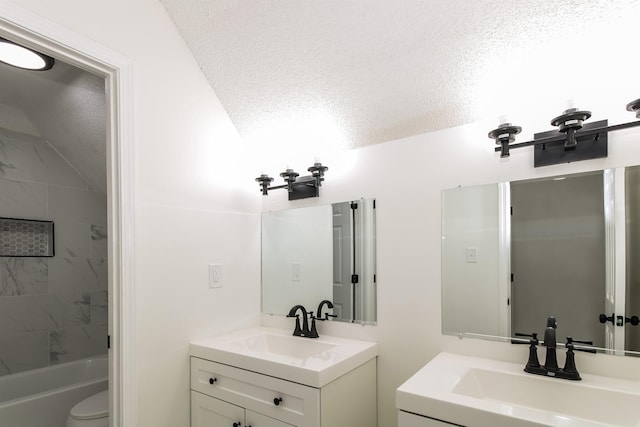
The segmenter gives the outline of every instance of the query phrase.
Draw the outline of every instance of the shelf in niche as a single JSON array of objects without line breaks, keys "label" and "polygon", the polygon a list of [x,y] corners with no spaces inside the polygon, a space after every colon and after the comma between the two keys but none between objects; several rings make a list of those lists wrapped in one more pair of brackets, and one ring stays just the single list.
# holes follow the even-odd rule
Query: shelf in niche
[{"label": "shelf in niche", "polygon": [[0,217],[0,257],[54,257],[54,222],[37,220],[10,218],[6,218]]}]

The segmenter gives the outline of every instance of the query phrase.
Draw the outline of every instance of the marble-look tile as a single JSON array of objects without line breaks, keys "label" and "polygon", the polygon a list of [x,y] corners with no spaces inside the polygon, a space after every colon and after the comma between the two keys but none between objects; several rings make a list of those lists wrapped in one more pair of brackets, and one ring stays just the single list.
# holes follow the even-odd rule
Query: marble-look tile
[{"label": "marble-look tile", "polygon": [[0,297],[0,336],[8,336],[30,332],[44,331],[86,324],[90,322],[90,296],[86,293],[77,292],[71,293],[52,294],[20,297]]},{"label": "marble-look tile", "polygon": [[90,295],[90,304],[91,310],[90,319],[92,324],[108,323],[108,291],[100,291],[98,292],[92,292]]},{"label": "marble-look tile", "polygon": [[50,307],[53,316],[56,320],[56,323],[61,326],[69,326],[87,324],[91,322],[91,297],[89,293],[85,293],[73,292],[74,293],[51,294],[52,300]]},{"label": "marble-look tile", "polygon": [[47,366],[49,365],[49,332],[39,332],[16,335],[5,337],[0,336],[0,376],[29,370]]},{"label": "marble-look tile", "polygon": [[78,257],[87,258],[91,257],[92,243],[90,233],[90,224],[83,223],[59,221],[55,223],[55,250],[56,256],[63,257]]},{"label": "marble-look tile", "polygon": [[55,330],[50,332],[50,364],[58,363],[70,361],[103,354],[107,352],[106,344],[107,328],[105,323],[100,325],[89,325],[78,327],[74,327]]},{"label": "marble-look tile", "polygon": [[107,258],[108,256],[107,226],[105,225],[91,224],[91,257],[96,258]]},{"label": "marble-look tile", "polygon": [[53,186],[49,186],[48,201],[48,214],[54,221],[77,222],[81,222],[95,224],[107,223],[107,199],[106,194],[87,190],[81,190],[72,188]]},{"label": "marble-look tile", "polygon": [[5,128],[1,128],[2,132],[2,138],[0,138],[4,141],[20,141],[28,143],[38,143],[42,142],[42,138],[37,136],[24,133]]},{"label": "marble-look tile", "polygon": [[45,294],[48,290],[48,258],[29,258],[14,257],[4,258],[0,258],[0,297],[9,296]]},{"label": "marble-look tile", "polygon": [[21,136],[0,141],[0,176],[6,178],[14,180],[57,185],[84,189],[88,189],[88,184],[68,162],[64,159],[43,139],[37,139],[21,134]]},{"label": "marble-look tile", "polygon": [[51,312],[50,307],[51,299],[51,295],[37,295],[34,296],[0,297],[0,336],[22,334],[30,332],[44,331],[61,327]]},{"label": "marble-look tile", "polygon": [[43,184],[21,182],[0,178],[0,217],[47,220],[47,186]]},{"label": "marble-look tile", "polygon": [[49,291],[55,293],[78,292],[88,292],[102,290],[106,290],[108,283],[108,265],[105,259],[101,258],[71,258],[55,257],[49,260]]}]

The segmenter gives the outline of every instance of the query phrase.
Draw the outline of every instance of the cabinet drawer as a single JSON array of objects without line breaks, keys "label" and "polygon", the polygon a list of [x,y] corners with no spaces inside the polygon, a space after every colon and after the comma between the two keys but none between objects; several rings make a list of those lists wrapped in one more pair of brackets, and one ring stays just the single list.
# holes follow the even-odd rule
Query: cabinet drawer
[{"label": "cabinet drawer", "polygon": [[[232,403],[293,425],[306,426],[319,426],[320,393],[319,389],[264,375],[226,365],[192,357],[191,362],[191,388],[207,395]],[[273,399],[282,399],[276,406]]]},{"label": "cabinet drawer", "polygon": [[412,414],[400,410],[398,418],[398,426],[401,427],[451,427],[460,426],[456,424],[452,424],[441,421],[423,416]]}]

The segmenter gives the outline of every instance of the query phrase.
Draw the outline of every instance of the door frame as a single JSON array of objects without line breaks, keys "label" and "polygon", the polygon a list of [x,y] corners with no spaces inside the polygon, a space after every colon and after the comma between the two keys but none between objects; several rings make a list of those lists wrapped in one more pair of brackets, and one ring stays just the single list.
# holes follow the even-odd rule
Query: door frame
[{"label": "door frame", "polygon": [[109,351],[109,379],[110,425],[116,427],[135,425],[137,417],[137,380],[135,375],[134,280],[134,178],[132,66],[131,61],[119,54],[93,41],[12,4],[0,3],[0,35],[104,78],[107,108],[106,144],[107,148],[107,204],[109,257],[108,266],[109,321],[108,325],[111,347]]}]

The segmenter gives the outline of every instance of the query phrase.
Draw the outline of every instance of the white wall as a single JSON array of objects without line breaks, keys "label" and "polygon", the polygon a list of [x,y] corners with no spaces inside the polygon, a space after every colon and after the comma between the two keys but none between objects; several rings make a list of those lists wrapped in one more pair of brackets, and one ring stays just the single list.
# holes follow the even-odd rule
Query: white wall
[{"label": "white wall", "polygon": [[[441,190],[459,186],[476,185],[622,166],[640,163],[640,130],[636,129],[610,134],[609,158],[534,169],[532,148],[513,150],[511,158],[501,159],[493,152],[494,144],[486,136],[496,123],[476,123],[356,150],[338,157],[321,159],[329,168],[319,199],[300,201],[295,205],[330,203],[362,197],[375,197],[377,201],[378,273],[378,324],[376,333],[379,341],[378,382],[379,426],[389,427],[396,426],[395,389],[439,352],[450,351],[526,363],[528,347],[470,339],[461,339],[441,335]],[[578,368],[582,371],[640,378],[640,360],[610,356],[581,353],[576,356]],[[274,192],[263,200],[263,211],[287,205],[286,195]],[[548,117],[529,117],[530,124],[524,124],[526,132],[548,130]],[[599,111],[599,104],[588,106],[604,115],[618,116],[616,122],[630,121],[635,118],[624,110],[624,104],[619,106],[622,114],[612,110]],[[351,335],[365,337],[366,331],[352,324]],[[524,135],[520,140],[525,141],[530,136]]]},{"label": "white wall", "polygon": [[[137,425],[141,427],[186,427],[189,422],[189,379],[188,342],[245,323],[257,322],[260,290],[259,261],[259,219],[257,215],[259,196],[252,180],[238,180],[237,176],[246,176],[242,169],[242,144],[228,117],[160,3],[155,0],[64,0],[53,2],[46,0],[7,0],[16,6],[27,10],[96,42],[127,57],[133,64],[133,112],[135,155],[135,268],[137,384],[139,389]],[[207,282],[207,263],[223,263],[223,288],[210,291]]]}]

